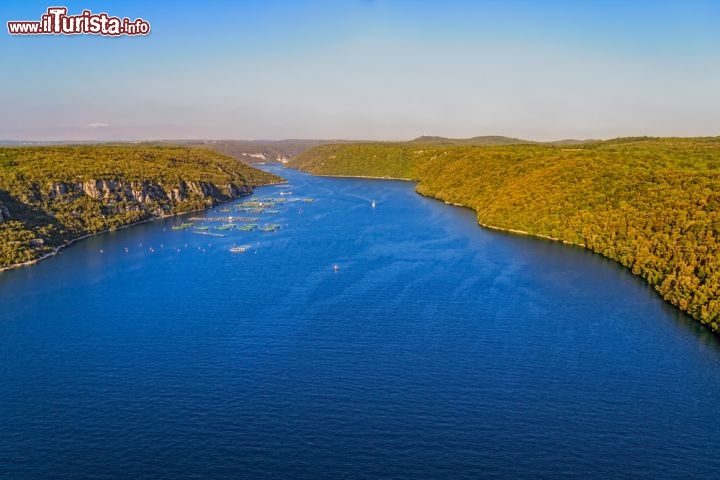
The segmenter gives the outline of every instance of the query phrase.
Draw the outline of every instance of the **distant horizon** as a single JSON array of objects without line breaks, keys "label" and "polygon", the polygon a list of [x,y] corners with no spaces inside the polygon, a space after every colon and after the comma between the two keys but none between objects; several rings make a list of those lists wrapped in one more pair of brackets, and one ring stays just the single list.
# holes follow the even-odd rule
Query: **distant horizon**
[{"label": "distant horizon", "polygon": [[391,138],[378,139],[366,138],[326,138],[318,137],[296,138],[208,138],[197,137],[177,138],[132,138],[82,139],[78,138],[60,139],[22,139],[16,138],[0,139],[0,145],[4,145],[16,143],[23,143],[32,144],[37,143],[66,144],[81,143],[88,144],[111,143],[141,143],[164,142],[255,142],[311,141],[328,142],[338,141],[343,142],[384,142],[395,143],[410,142],[423,137],[438,138],[453,140],[467,140],[475,138],[499,138],[514,139],[527,142],[542,143],[552,143],[568,141],[573,142],[582,142],[605,141],[628,138],[709,138],[720,137],[720,132],[714,135],[625,135],[609,137],[575,138],[567,137],[563,138],[559,137],[547,140],[540,140],[533,138],[527,138],[511,135],[487,134],[474,135],[466,137],[425,134],[403,139]]}]

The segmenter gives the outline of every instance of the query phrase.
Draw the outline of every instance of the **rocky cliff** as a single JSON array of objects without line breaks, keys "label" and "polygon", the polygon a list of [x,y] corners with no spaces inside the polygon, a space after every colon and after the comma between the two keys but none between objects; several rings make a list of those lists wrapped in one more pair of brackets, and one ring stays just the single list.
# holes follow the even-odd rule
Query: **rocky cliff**
[{"label": "rocky cliff", "polygon": [[0,247],[0,269],[15,264],[29,262],[56,251],[60,247],[76,238],[93,233],[116,229],[126,225],[157,217],[205,208],[252,193],[253,189],[251,185],[231,183],[220,185],[208,181],[184,180],[171,184],[150,181],[88,180],[81,182],[53,182],[44,187],[34,184],[29,186],[26,193],[13,200],[12,205],[17,214],[13,216],[6,204],[0,204],[0,235],[4,241]]},{"label": "rocky cliff", "polygon": [[176,185],[163,185],[159,183],[147,181],[122,183],[122,181],[106,180],[92,180],[78,183],[52,183],[48,195],[52,199],[63,195],[72,194],[79,195],[83,194],[95,199],[110,201],[134,201],[143,203],[149,200],[160,201],[181,202],[185,201],[192,195],[214,198],[220,200],[226,200],[242,195],[251,193],[252,189],[245,185],[237,185],[230,183],[219,188],[211,182],[180,180]]},{"label": "rocky cliff", "polygon": [[154,215],[162,215],[173,211],[185,203],[192,201],[200,201],[208,206],[252,193],[252,187],[246,184],[229,183],[218,187],[213,182],[181,180],[175,184],[165,184],[149,181],[89,180],[82,182],[52,182],[36,199],[48,204],[74,201],[84,197],[101,202],[105,208],[119,212],[133,210],[142,210]]},{"label": "rocky cliff", "polygon": [[255,186],[282,182],[280,177],[258,170],[229,157],[211,151],[188,147],[141,145],[108,145],[104,146],[75,146],[0,148],[0,269],[32,261],[52,253],[73,240],[89,234],[111,230],[156,217],[206,208],[251,193]]}]

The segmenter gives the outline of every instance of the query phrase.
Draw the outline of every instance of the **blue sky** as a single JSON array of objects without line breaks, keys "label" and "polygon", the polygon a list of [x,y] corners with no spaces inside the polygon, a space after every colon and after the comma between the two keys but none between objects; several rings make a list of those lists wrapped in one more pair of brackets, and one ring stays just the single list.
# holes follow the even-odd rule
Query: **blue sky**
[{"label": "blue sky", "polygon": [[53,36],[11,36],[3,24],[11,20],[38,20],[52,3],[32,1],[3,2],[0,52],[3,64],[0,82],[0,139],[39,139],[292,138],[409,139],[423,134],[457,137],[500,134],[542,140],[566,138],[605,138],[634,135],[720,135],[720,1],[543,1],[539,0],[415,1],[389,0],[143,2],[139,1],[59,1],[74,15],[84,10],[149,21],[153,30],[147,37]]}]

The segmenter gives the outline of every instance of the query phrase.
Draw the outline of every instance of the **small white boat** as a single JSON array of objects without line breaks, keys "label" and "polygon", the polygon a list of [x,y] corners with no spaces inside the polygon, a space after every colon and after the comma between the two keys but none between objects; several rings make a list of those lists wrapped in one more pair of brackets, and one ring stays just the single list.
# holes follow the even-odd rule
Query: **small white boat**
[{"label": "small white boat", "polygon": [[248,250],[253,246],[250,245],[239,245],[241,246],[232,247],[230,250],[231,252],[236,253],[240,253],[244,252]]},{"label": "small white boat", "polygon": [[340,268],[338,264],[334,264],[332,268],[333,268],[334,271],[339,271]]},{"label": "small white boat", "polygon": [[374,199],[373,199],[371,204],[372,208],[375,208],[376,207],[376,203]]},{"label": "small white boat", "polygon": [[280,195],[292,195],[292,191],[282,191],[281,193],[280,191]]}]

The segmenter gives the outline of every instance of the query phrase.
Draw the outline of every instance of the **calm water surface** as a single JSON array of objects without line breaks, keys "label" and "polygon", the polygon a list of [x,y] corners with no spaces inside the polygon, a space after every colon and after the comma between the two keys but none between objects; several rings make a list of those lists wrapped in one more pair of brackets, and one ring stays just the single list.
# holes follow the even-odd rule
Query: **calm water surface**
[{"label": "calm water surface", "polygon": [[[588,479],[720,478],[720,346],[717,340],[660,299],[640,281],[612,263],[577,248],[480,230],[470,212],[417,196],[409,182],[314,178],[297,172],[267,166],[290,180],[291,200],[311,196],[316,202],[287,202],[257,222],[282,224],[275,233],[228,231],[223,238],[170,229],[188,216],[158,221],[85,240],[37,266],[0,274],[0,479],[212,478],[305,479],[577,478]],[[278,197],[283,188],[258,188],[254,198]],[[253,245],[245,254],[228,252],[239,243]],[[199,215],[233,215],[215,209]]]}]

